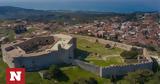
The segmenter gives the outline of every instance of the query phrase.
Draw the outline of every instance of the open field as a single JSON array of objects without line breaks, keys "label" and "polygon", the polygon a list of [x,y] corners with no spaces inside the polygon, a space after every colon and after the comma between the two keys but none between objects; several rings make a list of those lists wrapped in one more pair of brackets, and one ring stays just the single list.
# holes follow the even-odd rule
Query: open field
[{"label": "open field", "polygon": [[[62,81],[55,83],[53,83],[53,80],[50,80],[42,79],[38,73],[39,72],[27,72],[26,75],[26,84],[73,84],[73,81],[78,79],[81,78],[88,78],[92,77],[96,79],[98,82],[98,84],[111,84],[110,79],[105,78],[101,78],[87,71],[83,70],[78,67],[74,66],[67,66],[69,67],[65,67],[61,68],[61,69],[68,78],[68,80]],[[7,67],[7,66],[1,59],[0,61],[0,84],[6,84],[5,79],[5,70]],[[130,84],[125,81],[126,80],[121,80],[117,82],[119,83],[117,84]]]},{"label": "open field", "polygon": [[[68,80],[63,81],[63,80],[55,84],[72,84],[74,80],[76,80],[80,78],[87,78],[91,77],[95,78],[98,82],[99,84],[110,83],[110,80],[109,79],[101,78],[87,71],[85,71],[79,68],[80,67],[73,66],[75,67],[69,66],[70,67],[65,67],[61,68],[61,69],[68,78]],[[53,84],[53,80],[48,80],[42,79],[38,73],[39,72],[27,72],[26,75],[26,84]],[[8,66],[1,60],[0,61],[0,84],[6,84],[5,79],[5,71]]]},{"label": "open field", "polygon": [[6,66],[8,65],[4,63],[0,57],[0,84],[6,84],[5,79],[5,71],[8,66]]},{"label": "open field", "polygon": [[[60,69],[67,75],[69,79],[67,84],[72,84],[74,80],[76,80],[80,78],[86,78],[86,79],[91,77],[96,79],[98,82],[98,84],[102,84],[106,83],[110,84],[110,80],[109,79],[101,78],[87,71],[83,70],[76,66],[73,66],[69,67],[65,67]],[[63,83],[66,84],[66,82]]]},{"label": "open field", "polygon": [[85,50],[85,51],[90,52],[99,53],[101,55],[107,55],[105,56],[110,55],[119,55],[123,50],[119,48],[115,48],[109,49],[111,48],[105,48],[105,45],[99,43],[91,42],[87,40],[84,38],[85,39],[81,38],[77,38],[77,45],[78,49]]},{"label": "open field", "polygon": [[93,64],[104,67],[106,66],[113,65],[118,65],[125,64],[121,59],[123,58],[117,57],[110,57],[104,60],[95,60],[97,59],[91,60],[86,60]]},{"label": "open field", "polygon": [[7,29],[0,29],[0,37],[5,36],[7,36],[9,41],[14,41],[15,39],[14,38],[15,34],[13,30]]},{"label": "open field", "polygon": [[105,45],[99,43],[91,42],[83,38],[77,38],[77,45],[78,51],[77,49],[76,55],[78,58],[86,61],[97,65],[100,66],[108,66],[114,64],[124,64],[123,59],[120,55],[120,53],[124,50],[117,48],[105,48]]}]

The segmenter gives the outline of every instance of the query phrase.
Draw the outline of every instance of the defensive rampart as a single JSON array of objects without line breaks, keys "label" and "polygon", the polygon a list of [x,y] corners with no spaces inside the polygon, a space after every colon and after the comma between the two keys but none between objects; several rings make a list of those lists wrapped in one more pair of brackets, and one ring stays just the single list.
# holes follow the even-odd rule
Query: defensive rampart
[{"label": "defensive rampart", "polygon": [[144,58],[143,61],[142,61],[138,63],[131,64],[121,65],[115,65],[103,67],[98,66],[82,61],[78,60],[74,60],[75,65],[79,66],[80,67],[85,70],[89,71],[95,74],[96,74],[101,77],[106,77],[121,76],[125,75],[129,72],[133,72],[139,69],[147,69],[152,70],[153,61],[152,60],[147,52],[148,51],[144,48],[139,47],[137,46],[133,46],[121,43],[111,41],[97,38],[93,37],[80,36],[87,40],[93,42],[97,42],[97,41],[102,44],[110,44],[112,46],[120,48],[126,50],[132,50],[130,49],[135,48],[142,51],[143,54],[142,54]]}]

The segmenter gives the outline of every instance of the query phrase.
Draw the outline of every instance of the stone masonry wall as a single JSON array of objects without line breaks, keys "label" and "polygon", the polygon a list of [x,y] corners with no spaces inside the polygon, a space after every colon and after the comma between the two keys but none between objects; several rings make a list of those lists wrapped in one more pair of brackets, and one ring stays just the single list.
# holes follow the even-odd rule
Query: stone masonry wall
[{"label": "stone masonry wall", "polygon": [[41,69],[46,68],[53,64],[56,64],[64,62],[59,58],[61,56],[59,52],[57,51],[55,51],[47,54],[43,54],[39,56],[34,56],[26,57],[22,57],[14,58],[14,62],[15,66],[13,67],[25,67],[27,71],[32,71]]},{"label": "stone masonry wall", "polygon": [[[69,47],[66,49],[62,47],[58,47],[58,50],[50,51],[39,52],[35,53],[25,54],[21,55],[20,53],[19,56],[12,57],[6,53],[8,52],[6,51],[4,46],[2,44],[1,48],[3,53],[2,52],[3,56],[3,61],[9,65],[9,67],[13,68],[16,67],[23,68],[21,67],[26,68],[26,71],[34,71],[46,68],[48,68],[50,65],[55,64],[65,63],[70,64],[72,63],[74,56],[74,51],[76,47],[76,44],[74,44],[76,41],[76,39],[71,39],[71,42],[68,43]],[[47,39],[49,43],[50,41],[50,37],[47,38],[43,40],[46,41]],[[27,44],[19,44],[19,46],[27,46]],[[31,42],[31,40],[27,41],[30,42]],[[36,41],[35,39],[34,42]],[[38,39],[40,39],[39,37]]]},{"label": "stone masonry wall", "polygon": [[[122,43],[112,41],[99,38],[94,37],[82,36],[77,36],[83,38],[91,42],[96,42],[97,39],[99,43],[106,45],[106,44],[110,44],[112,46],[126,50],[130,50],[134,47],[138,49],[143,49],[141,47],[129,45]],[[75,35],[75,37],[76,37],[76,36]]]},{"label": "stone masonry wall", "polygon": [[[77,66],[81,67],[83,69],[91,72],[100,76],[100,77],[104,77],[119,76],[125,75],[129,72],[132,72],[139,69],[147,69],[152,70],[153,61],[152,60],[148,54],[146,49],[144,47],[144,49],[140,47],[128,45],[126,44],[115,42],[102,39],[100,39],[92,37],[87,37],[87,39],[85,39],[92,42],[96,42],[97,39],[99,43],[104,44],[109,44],[116,47],[126,50],[131,50],[133,48],[140,49],[138,50],[143,50],[143,56],[146,57],[146,61],[141,63],[134,64],[122,65],[118,66],[120,65],[109,66],[103,67],[96,66],[92,64],[77,60],[75,61]],[[86,38],[85,36],[81,36],[84,38]]]},{"label": "stone masonry wall", "polygon": [[74,64],[85,70],[93,73],[97,75],[101,74],[100,73],[100,67],[97,66],[83,61],[78,60],[74,60]]},{"label": "stone masonry wall", "polygon": [[115,66],[117,65],[114,66],[100,67],[86,62],[78,60],[76,60],[75,59],[74,64],[87,71],[89,71],[101,77],[106,77],[117,76],[121,76],[125,75],[129,72],[133,72],[140,69],[147,69],[152,70],[152,66],[153,62],[152,61],[143,63],[135,64],[124,65],[118,66],[119,65]]},{"label": "stone masonry wall", "polygon": [[148,63],[133,64],[120,66],[115,66],[101,67],[100,77],[108,77],[117,76],[121,76],[125,75],[129,72],[133,72],[140,69],[147,69],[152,70],[152,64],[154,63],[150,62],[146,62]]}]

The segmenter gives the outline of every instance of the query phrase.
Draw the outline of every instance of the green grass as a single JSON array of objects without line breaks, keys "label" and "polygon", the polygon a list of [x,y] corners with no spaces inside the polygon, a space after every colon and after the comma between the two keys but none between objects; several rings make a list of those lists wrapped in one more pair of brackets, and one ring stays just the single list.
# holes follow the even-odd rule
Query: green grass
[{"label": "green grass", "polygon": [[43,81],[42,80],[39,74],[37,73],[39,72],[27,72],[26,75],[26,84],[41,84],[39,83]]},{"label": "green grass", "polygon": [[[106,66],[118,64],[118,65],[120,64],[124,64],[120,55],[120,53],[124,51],[124,50],[117,48],[112,48],[114,49],[109,48],[105,48],[105,46],[104,45],[99,43],[91,42],[83,38],[78,38],[77,41],[77,46],[78,50],[81,50],[81,53],[80,51],[77,53],[75,54],[78,55],[78,58],[82,59],[88,62],[95,64],[99,66],[104,66],[102,67]],[[84,56],[85,55],[87,56]]]},{"label": "green grass", "polygon": [[5,75],[7,74],[5,74],[7,66],[8,68],[7,64],[4,63],[0,57],[0,84],[6,84],[5,80],[6,82],[5,78],[6,76]]},{"label": "green grass", "polygon": [[[36,72],[28,72],[30,73],[26,73],[26,79],[27,83],[25,84],[39,84],[41,81],[41,79],[38,73]],[[8,68],[7,64],[4,63],[0,57],[0,84],[6,84],[6,68]],[[37,81],[34,80],[35,78],[36,80]],[[46,82],[46,84],[47,84],[47,83]]]},{"label": "green grass", "polygon": [[44,79],[41,78],[38,72],[27,72],[26,75],[26,84],[54,84],[52,80],[48,80]]},{"label": "green grass", "polygon": [[14,38],[16,34],[15,33],[13,30],[9,29],[1,29],[0,31],[0,35],[3,36],[8,36],[8,40],[10,41],[14,41],[16,39]]},{"label": "green grass", "polygon": [[[64,74],[70,79],[66,81],[60,81],[57,83],[55,84],[73,84],[73,81],[78,79],[81,78],[88,78],[92,77],[96,79],[98,82],[98,84],[103,84],[105,83],[110,84],[110,79],[102,78],[99,77],[95,75],[90,72],[83,70],[78,67],[74,66],[76,67],[69,66],[71,67],[64,67],[60,69],[64,72]],[[39,72],[27,72],[26,75],[26,84],[54,84],[53,81],[55,79],[50,80],[42,79],[41,78],[38,73]]]},{"label": "green grass", "polygon": [[86,78],[86,79],[91,77],[95,78],[98,82],[98,84],[110,84],[110,79],[101,78],[97,76],[94,74],[92,74],[92,73],[81,69],[81,68],[75,66],[73,67],[65,67],[60,69],[69,77],[69,81],[67,83],[65,82],[61,82],[60,84],[62,83],[67,84],[72,84],[74,80],[76,80],[80,78]]},{"label": "green grass", "polygon": [[31,29],[28,29],[26,33],[30,33],[29,34],[35,31],[37,29],[33,28],[29,28]]},{"label": "green grass", "polygon": [[[105,78],[101,78],[90,72],[84,70],[76,66],[73,67],[71,66],[67,67],[64,67],[60,69],[64,72],[64,74],[70,79],[67,81],[63,81],[56,83],[56,84],[69,84],[73,84],[73,81],[78,79],[81,78],[87,78],[91,77],[95,78],[98,82],[98,84],[111,84],[110,79]],[[43,79],[41,78],[38,72],[27,72],[26,75],[26,84],[54,84],[53,81],[54,80],[49,80]],[[1,60],[0,61],[0,84],[6,84],[5,75],[5,71],[8,66]],[[130,84],[125,81],[126,80],[121,80],[116,84]]]},{"label": "green grass", "polygon": [[2,52],[0,48],[0,59],[2,56]]},{"label": "green grass", "polygon": [[20,35],[27,36],[32,35],[32,31],[33,33],[36,29],[35,28],[31,28],[29,29],[25,32]]},{"label": "green grass", "polygon": [[[83,70],[78,67],[65,67],[60,69],[66,74],[67,77],[68,75],[69,79],[68,81],[62,81],[56,84],[72,84],[74,80],[77,80],[79,78],[87,78],[92,77],[98,80],[99,84],[110,83],[110,80],[108,79],[101,78],[87,71]],[[41,78],[38,72],[27,72],[26,75],[26,84],[53,84],[53,81],[51,80],[46,80]],[[0,61],[0,84],[6,84],[5,75],[5,71],[8,66],[1,60]]]},{"label": "green grass", "polygon": [[[61,68],[61,69],[68,78],[70,80],[64,81],[60,81],[57,83],[55,84],[73,84],[74,80],[76,80],[80,78],[86,78],[86,79],[91,77],[95,78],[98,82],[98,84],[106,84],[104,83],[110,84],[110,79],[102,78],[101,78],[95,75],[90,72],[83,70],[78,67],[74,66],[76,67],[69,66],[71,67],[65,67]],[[28,72],[26,75],[26,84],[54,84],[53,81],[54,79],[51,80],[41,79],[38,73],[36,72]]]},{"label": "green grass", "polygon": [[132,84],[130,82],[124,79],[120,80],[119,80],[117,84]]},{"label": "green grass", "polygon": [[[99,53],[101,55],[119,55],[123,50],[119,48],[112,48],[114,49],[104,48],[106,47],[102,44],[88,41],[88,40],[80,38],[78,38],[77,41],[77,45],[78,49],[84,50],[90,52]],[[89,48],[85,47],[87,46],[91,48]]]},{"label": "green grass", "polygon": [[[103,56],[107,56],[110,55],[107,59],[107,61],[98,61],[93,59],[97,59],[97,57],[93,55],[89,54],[87,58],[86,56],[86,60],[90,60],[89,61],[94,63],[98,65],[104,66],[112,64],[116,64],[120,62],[121,62],[119,57],[112,57],[112,55],[119,55],[123,50],[117,48],[113,49],[108,49],[104,47],[104,45],[97,43],[93,43],[83,39],[78,39],[78,49],[80,49],[87,52],[92,52],[97,53]],[[76,67],[68,66],[70,67],[64,67],[60,69],[64,72],[64,74],[70,79],[67,81],[61,81],[58,83],[56,84],[72,84],[74,80],[76,80],[80,78],[88,78],[92,77],[96,79],[98,82],[98,84],[111,84],[110,79],[105,78],[101,78],[92,73],[79,68],[79,67],[74,66]],[[54,80],[46,80],[41,78],[38,72],[27,72],[26,75],[26,84],[54,84],[53,81]],[[5,70],[7,67],[7,66],[1,59],[0,62],[0,84],[5,84]],[[124,80],[124,83],[123,82],[123,80],[119,83],[117,84],[126,84]],[[88,46],[91,48],[86,48],[86,46]]]},{"label": "green grass", "polygon": [[[76,66],[72,67],[65,67],[60,69],[69,77],[69,81],[65,82],[61,82],[58,84],[73,84],[73,81],[78,79],[81,78],[86,78],[87,79],[91,77],[95,78],[98,82],[98,84],[112,84],[110,79],[108,78],[102,78],[90,72],[84,70]],[[122,79],[122,80],[117,81],[117,84],[129,84],[126,80]]]},{"label": "green grass", "polygon": [[105,60],[88,60],[89,62],[99,66],[105,67],[106,66],[113,65],[117,65],[124,64],[124,62],[120,59],[122,58],[116,57],[111,57]]}]

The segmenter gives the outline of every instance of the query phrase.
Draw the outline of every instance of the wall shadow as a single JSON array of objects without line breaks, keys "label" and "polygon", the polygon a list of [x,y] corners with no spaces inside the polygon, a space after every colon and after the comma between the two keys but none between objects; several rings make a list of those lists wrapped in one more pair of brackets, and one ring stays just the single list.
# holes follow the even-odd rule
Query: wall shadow
[{"label": "wall shadow", "polygon": [[74,56],[75,59],[85,60],[86,57],[89,56],[90,52],[89,52],[76,48],[75,51],[75,56],[74,54],[75,58]]},{"label": "wall shadow", "polygon": [[59,72],[59,76],[55,78],[56,80],[60,82],[64,81],[65,82],[69,81],[69,77],[63,72],[61,71]]}]

